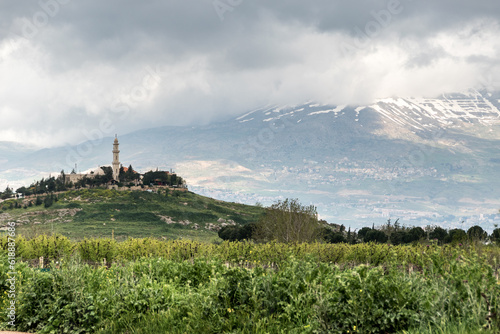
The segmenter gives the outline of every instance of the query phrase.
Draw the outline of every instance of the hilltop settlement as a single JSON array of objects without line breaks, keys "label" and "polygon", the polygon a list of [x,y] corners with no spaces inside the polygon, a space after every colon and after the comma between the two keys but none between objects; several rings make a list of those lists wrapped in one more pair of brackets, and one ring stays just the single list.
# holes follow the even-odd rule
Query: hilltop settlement
[{"label": "hilltop settlement", "polygon": [[51,176],[32,183],[29,187],[20,187],[15,191],[8,186],[3,192],[0,192],[0,202],[10,198],[22,198],[40,194],[64,191],[71,189],[102,187],[106,187],[109,189],[118,189],[126,187],[126,189],[137,190],[144,189],[145,186],[150,186],[174,188],[180,190],[188,190],[184,179],[172,171],[152,170],[142,174],[135,170],[131,165],[125,167],[120,163],[119,154],[119,142],[117,136],[115,136],[112,153],[113,157],[111,166],[100,166],[85,173],[77,173],[74,168],[71,173],[66,174],[63,169],[57,177]]}]

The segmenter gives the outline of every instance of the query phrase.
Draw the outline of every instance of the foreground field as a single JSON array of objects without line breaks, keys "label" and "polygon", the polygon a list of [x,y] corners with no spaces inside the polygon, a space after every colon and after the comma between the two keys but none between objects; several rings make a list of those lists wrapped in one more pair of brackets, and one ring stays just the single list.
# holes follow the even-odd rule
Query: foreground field
[{"label": "foreground field", "polygon": [[[293,245],[279,244],[223,243],[218,245],[187,241],[158,241],[154,239],[132,239],[119,243],[109,239],[86,240],[76,243],[61,237],[40,238],[19,242],[17,251],[21,260],[17,265],[16,327],[11,329],[44,333],[345,333],[385,333],[402,332],[455,333],[498,332],[500,317],[499,248],[479,245],[438,247],[434,245],[396,246],[368,244],[354,245],[301,244]],[[7,258],[0,265],[2,308],[7,308]],[[41,254],[50,260],[49,270],[43,271],[34,265]]]}]

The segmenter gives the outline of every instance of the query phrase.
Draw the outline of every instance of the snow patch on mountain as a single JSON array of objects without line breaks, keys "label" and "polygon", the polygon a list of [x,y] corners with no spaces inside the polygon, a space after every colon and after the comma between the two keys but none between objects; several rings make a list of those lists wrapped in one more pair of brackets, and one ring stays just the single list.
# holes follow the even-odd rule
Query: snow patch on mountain
[{"label": "snow patch on mountain", "polygon": [[[332,112],[336,114],[346,108],[346,105],[340,105],[332,109],[322,110],[308,113],[309,116],[320,114],[328,113]],[[295,111],[302,111],[305,109],[303,108],[299,109]]]},{"label": "snow patch on mountain", "polygon": [[464,123],[473,124],[491,125],[500,123],[500,110],[486,97],[476,91],[471,91],[467,93],[451,94],[445,94],[438,98],[391,98],[378,100],[369,107],[376,111],[387,120],[402,126],[407,126],[421,131],[425,129],[429,130],[438,127],[449,127],[454,128],[461,127]]}]

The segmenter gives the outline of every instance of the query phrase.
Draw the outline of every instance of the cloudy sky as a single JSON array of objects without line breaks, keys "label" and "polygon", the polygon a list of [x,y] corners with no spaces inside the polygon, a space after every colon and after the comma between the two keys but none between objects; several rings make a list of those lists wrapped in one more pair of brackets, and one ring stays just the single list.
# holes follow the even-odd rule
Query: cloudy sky
[{"label": "cloudy sky", "polygon": [[107,136],[155,126],[203,124],[226,119],[267,104],[292,104],[311,100],[335,104],[365,104],[377,98],[393,96],[436,96],[442,93],[474,88],[500,89],[500,2],[496,0],[418,0],[357,0],[276,1],[262,0],[173,0],[151,1],[41,0],[37,1],[2,1],[0,5],[0,141],[19,141],[44,146],[72,144],[103,135]]}]

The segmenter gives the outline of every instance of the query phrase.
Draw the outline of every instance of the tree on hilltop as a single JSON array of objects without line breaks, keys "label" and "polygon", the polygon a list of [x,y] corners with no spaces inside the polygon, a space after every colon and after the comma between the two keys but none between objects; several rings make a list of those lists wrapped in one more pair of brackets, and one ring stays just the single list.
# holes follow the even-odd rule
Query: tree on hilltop
[{"label": "tree on hilltop", "polygon": [[3,191],[5,192],[0,193],[1,194],[1,198],[3,199],[7,199],[11,198],[13,194],[13,190],[7,186],[5,190]]},{"label": "tree on hilltop", "polygon": [[140,174],[135,171],[132,166],[133,165],[129,165],[129,167],[125,170],[126,169],[122,166],[120,169],[120,173],[119,177],[121,182],[128,182],[140,179]]}]

